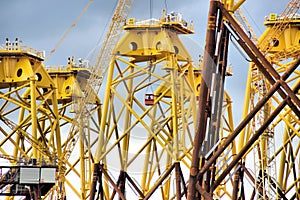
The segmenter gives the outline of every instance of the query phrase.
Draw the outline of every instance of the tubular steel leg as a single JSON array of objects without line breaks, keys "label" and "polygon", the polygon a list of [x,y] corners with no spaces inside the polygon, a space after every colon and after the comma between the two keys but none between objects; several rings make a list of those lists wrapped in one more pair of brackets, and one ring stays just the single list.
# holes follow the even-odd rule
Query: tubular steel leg
[{"label": "tubular steel leg", "polygon": [[[120,180],[119,187],[123,195],[125,196],[125,186],[126,178],[126,174],[124,173],[127,173],[122,170],[120,173]],[[120,200],[122,199],[120,198],[119,198]]]},{"label": "tubular steel leg", "polygon": [[180,163],[178,162],[176,163],[175,164],[175,177],[176,181],[175,179],[176,183],[176,198],[177,200],[181,200],[181,184],[180,169]]},{"label": "tubular steel leg", "polygon": [[239,183],[239,175],[240,177],[239,173],[240,173],[238,170],[234,176],[233,190],[232,195],[232,200],[236,200],[238,199]]},{"label": "tubular steel leg", "polygon": [[212,76],[212,69],[215,64],[213,61],[215,50],[216,43],[215,38],[216,30],[217,10],[216,1],[210,0],[210,7],[208,17],[208,25],[206,35],[206,43],[204,57],[204,61],[203,72],[201,82],[199,99],[198,106],[199,109],[194,141],[194,144],[190,172],[190,177],[188,189],[188,200],[192,200],[195,199],[196,189],[196,185],[197,181],[196,177],[199,170],[200,148],[202,144],[205,137],[206,128],[206,124],[209,112],[209,106],[208,102],[210,85]]},{"label": "tubular steel leg", "polygon": [[[254,116],[262,107],[271,97],[277,90],[280,85],[277,81],[268,92],[256,105],[252,110],[237,127],[231,135],[227,137],[227,138],[213,155],[205,164],[201,169],[199,175],[204,173],[216,160],[221,154],[232,142],[235,138]],[[286,80],[292,72],[294,70],[295,70],[300,63],[300,58],[282,77],[283,80]],[[297,88],[293,90],[297,92]]]},{"label": "tubular steel leg", "polygon": [[[218,178],[213,184],[212,186],[212,190],[216,189],[216,188],[224,179],[228,174],[232,168],[236,165],[243,156],[249,149],[264,131],[266,128],[274,119],[286,105],[288,100],[290,97],[289,96],[285,98],[271,114],[262,125],[258,130],[249,140],[241,150]],[[296,90],[297,92],[300,87],[300,83],[294,88],[294,93]]]},{"label": "tubular steel leg", "polygon": [[[278,73],[272,66],[265,57],[259,50],[256,46],[245,33],[239,25],[234,19],[231,15],[226,9],[220,2],[216,3],[221,10],[223,14],[235,30],[239,35],[243,41],[242,42],[238,41],[241,46],[252,60],[254,61],[256,65],[263,74],[272,85],[276,82],[274,79],[275,78],[285,90],[285,92],[284,91],[280,88],[278,92],[281,96],[284,100],[286,96],[286,92],[299,108],[300,106],[300,101],[298,97],[296,95],[290,88],[285,81],[282,81],[282,78]],[[300,117],[300,113],[296,106],[289,100],[288,104],[293,110],[298,117]]]},{"label": "tubular steel leg", "polygon": [[92,181],[90,191],[90,200],[91,200],[95,199],[96,189],[96,187],[98,179],[100,168],[99,169],[99,164],[94,164],[94,168]]},{"label": "tubular steel leg", "polygon": [[[125,188],[126,174],[127,173],[122,170],[120,172],[120,173],[117,183],[118,188],[119,188],[123,195],[125,195]],[[114,199],[115,193],[116,195],[116,190],[114,189],[113,191],[110,199]],[[120,198],[119,198],[120,200],[122,199]]]},{"label": "tubular steel leg", "polygon": [[[36,93],[36,80],[32,78],[32,80],[30,80],[30,92],[31,103],[30,101],[31,109],[32,127],[32,137],[34,141],[37,141],[37,116]],[[34,147],[33,145],[33,158],[39,159],[38,158],[38,152],[36,144]]]},{"label": "tubular steel leg", "polygon": [[107,181],[111,184],[114,189],[118,194],[120,198],[120,199],[125,200],[126,200],[125,196],[124,195],[118,187],[118,185],[116,185],[109,175],[105,170],[103,166],[101,165],[100,164],[100,168]]}]

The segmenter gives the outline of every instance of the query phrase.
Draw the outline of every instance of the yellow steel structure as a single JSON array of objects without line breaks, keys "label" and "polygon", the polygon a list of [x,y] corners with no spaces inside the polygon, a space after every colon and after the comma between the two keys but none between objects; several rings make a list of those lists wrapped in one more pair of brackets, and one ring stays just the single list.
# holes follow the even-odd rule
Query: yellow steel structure
[{"label": "yellow steel structure", "polygon": [[[76,144],[79,144],[80,154],[80,159],[75,161],[76,164],[79,160],[80,170],[80,186],[79,186],[81,193],[76,193],[80,199],[84,199],[88,198],[90,190],[91,182],[94,161],[93,156],[94,156],[93,145],[97,144],[97,140],[98,136],[91,133],[99,134],[100,114],[101,116],[100,106],[101,104],[98,95],[109,65],[112,51],[119,39],[122,31],[122,27],[123,23],[126,19],[134,0],[119,0],[116,6],[114,13],[103,42],[101,46],[96,59],[95,62],[86,66],[91,72],[89,77],[83,74],[83,78],[80,73],[76,78],[81,77],[82,83],[81,86],[83,90],[83,94],[81,98],[74,99],[76,105],[74,110],[76,114],[69,132],[68,138],[73,140],[74,142],[67,144],[65,150],[68,152],[73,152]],[[69,155],[65,154],[65,159],[68,160]],[[85,9],[87,9],[91,2],[93,1],[91,0]]]},{"label": "yellow steel structure", "polygon": [[[78,152],[77,150],[70,150],[67,146],[71,144],[75,146],[73,137],[79,133],[78,129],[69,130],[73,121],[72,113],[76,107],[73,101],[78,98],[82,98],[82,90],[86,85],[86,80],[91,75],[83,64],[77,64],[70,58],[68,66],[62,67],[51,67],[45,68],[42,62],[44,59],[44,53],[36,50],[27,46],[23,46],[21,41],[16,40],[13,42],[7,40],[5,45],[1,46],[0,55],[1,84],[0,82],[1,106],[0,112],[1,122],[0,149],[2,158],[14,158],[9,159],[13,166],[22,163],[26,165],[34,165],[43,166],[52,165],[57,166],[57,184],[46,196],[56,196],[63,199],[66,194],[66,189],[74,192],[79,198],[87,192],[86,189],[81,190],[80,186],[75,184],[83,180],[89,185],[89,179],[84,179],[80,170],[85,171],[92,167],[89,148],[93,146],[91,138],[98,132],[92,129],[84,137],[81,141],[84,141],[86,147]],[[99,99],[94,99],[90,104],[96,105],[94,109],[100,114],[100,106]],[[70,131],[72,137],[67,137],[67,131]],[[85,166],[80,168],[80,163],[86,162]],[[1,185],[1,190],[3,193],[5,185]],[[96,115],[94,120],[100,119],[99,115]],[[92,177],[88,173],[87,177]]]},{"label": "yellow steel structure", "polygon": [[[286,108],[283,113],[280,114],[277,119],[273,121],[256,144],[254,154],[257,164],[253,169],[257,178],[255,183],[257,188],[267,188],[264,192],[257,191],[257,198],[261,199],[272,198],[277,198],[278,194],[275,189],[271,190],[270,188],[272,184],[277,183],[281,190],[286,191],[287,198],[292,198],[293,192],[299,190],[299,168],[295,167],[299,164],[299,136],[299,118],[292,112],[290,108]],[[281,74],[285,73],[299,58],[300,54],[299,50],[300,32],[300,17],[297,11],[299,8],[299,1],[292,1],[287,5],[288,13],[283,13],[279,16],[272,14],[265,21],[266,30],[259,39],[259,46],[261,50],[266,53],[270,63],[273,64],[277,72]],[[252,62],[249,67],[248,80],[246,86],[244,116],[252,106],[266,94],[266,92],[271,86],[257,69]],[[238,149],[240,150],[251,136],[251,135],[264,120],[277,106],[281,101],[279,96],[275,95],[264,107],[261,111],[248,127],[244,130],[240,136]],[[293,88],[299,82],[300,78],[299,70],[295,70],[294,72],[286,82]],[[300,198],[299,194],[293,198]],[[250,154],[248,157],[254,156]]]},{"label": "yellow steel structure", "polygon": [[[189,153],[191,149],[193,129],[193,121],[195,121],[195,109],[196,98],[195,93],[200,75],[199,70],[195,69],[191,63],[192,59],[178,37],[178,33],[192,33],[193,31],[176,19],[165,19],[166,16],[161,20],[136,21],[130,18],[124,28],[126,32],[115,48],[108,72],[99,137],[99,142],[95,157],[96,163],[101,162],[105,168],[114,173],[125,172],[129,174],[134,173],[138,174],[141,179],[140,199],[147,195],[157,180],[176,163],[182,162],[183,167],[189,166]],[[172,179],[168,178],[161,189],[162,193],[160,199],[170,199]],[[106,186],[104,193],[107,199],[112,193]]]},{"label": "yellow steel structure", "polygon": [[[58,105],[56,96],[57,94],[55,84],[41,63],[43,59],[43,54],[33,49],[24,49],[16,39],[15,43],[6,42],[5,49],[0,51],[1,57],[1,114],[2,123],[12,130],[10,131],[3,129],[2,141],[1,144],[1,150],[3,154],[12,154],[16,157],[32,158],[54,162],[56,151],[60,155],[61,143],[60,139],[53,139],[58,136],[60,137],[59,120]],[[45,138],[41,138],[40,133],[46,132],[51,137],[52,149],[47,149]],[[3,148],[7,145],[11,148],[10,144],[14,144],[14,148],[13,153],[6,152]],[[52,132],[46,130],[51,124]],[[37,124],[40,117],[44,118],[39,122],[43,124]],[[51,112],[47,109],[52,104]],[[42,155],[47,152],[49,155]],[[40,103],[36,102],[40,99]]]},{"label": "yellow steel structure", "polygon": [[[47,71],[56,84],[58,93],[57,100],[61,105],[64,117],[69,120],[65,122],[61,128],[64,132],[61,138],[63,139],[62,153],[61,157],[59,157],[64,166],[59,172],[61,175],[63,184],[69,188],[61,191],[65,197],[67,190],[70,194],[74,194],[81,199],[86,199],[89,192],[89,186],[91,181],[92,173],[93,156],[92,151],[94,145],[95,145],[98,132],[98,126],[100,118],[101,108],[100,100],[87,81],[90,77],[91,73],[88,69],[88,62],[80,59],[77,64],[72,56],[68,61],[68,66],[48,67]],[[79,107],[78,103],[85,95],[84,91],[88,88],[92,96],[84,107]],[[90,110],[88,117],[89,120],[83,119],[80,120],[76,119],[76,115],[79,111],[77,110],[86,110],[88,106]]]},{"label": "yellow steel structure", "polygon": [[[91,73],[87,69],[89,63],[81,61],[77,64],[72,57],[66,67],[44,67],[42,63],[44,59],[43,52],[24,46],[17,39],[13,42],[8,41],[0,50],[0,142],[1,158],[10,160],[13,165],[36,162],[37,165],[57,165],[57,184],[43,197],[51,199],[64,199],[67,192],[75,195],[77,199],[99,198],[104,199],[132,199],[176,199],[187,198],[188,176],[191,164],[197,118],[197,104],[200,98],[199,89],[201,85],[202,63],[197,68],[188,51],[181,41],[179,34],[194,34],[194,24],[185,22],[180,13],[163,13],[161,18],[138,21],[133,18],[125,20],[133,2],[120,0],[104,43]],[[245,191],[233,192],[239,188],[244,188],[240,173],[248,177],[253,198],[262,199],[288,198],[299,199],[300,183],[299,177],[300,137],[299,117],[287,105],[265,130],[262,135],[243,156],[241,160],[219,185],[214,185],[215,191],[210,194],[215,198],[236,199],[238,195],[243,196]],[[300,6],[298,0],[291,0],[285,11],[279,16],[273,14],[264,22],[267,28],[257,42],[260,51],[264,53],[280,76],[299,61],[300,17],[297,13]],[[212,181],[218,179],[252,137],[284,99],[276,92],[241,132],[220,155],[215,161],[212,173],[206,173],[207,176],[213,175]],[[212,121],[211,126],[217,127],[218,135],[210,141],[206,139],[213,134],[208,134],[200,151],[201,156],[200,163],[208,161],[234,131],[231,100],[228,93],[224,92],[219,121]],[[244,119],[251,109],[265,96],[272,86],[252,62],[249,67],[243,114]],[[279,80],[293,89],[299,84],[300,76],[298,67],[287,80]],[[223,0],[223,4],[233,15],[244,1]],[[98,92],[107,71],[103,104],[101,105]],[[114,36],[120,34],[120,27],[124,21],[125,34],[118,42]],[[209,97],[214,99],[216,82]],[[236,16],[239,20],[245,21],[244,16]],[[203,181],[209,182],[211,177],[205,177]],[[0,184],[0,189],[4,191],[4,186]],[[294,93],[299,97],[299,91]]]},{"label": "yellow steel structure", "polygon": [[[133,196],[142,199],[154,198],[163,199],[180,198],[181,190],[186,192],[187,173],[190,166],[191,152],[193,141],[196,118],[196,106],[198,90],[200,85],[201,69],[193,66],[191,57],[179,38],[178,34],[193,34],[193,25],[183,20],[181,15],[177,13],[166,14],[164,10],[161,19],[151,19],[143,21],[137,21],[132,18],[128,19],[124,28],[126,32],[114,49],[108,72],[103,103],[98,144],[95,156],[95,163],[99,163],[103,177],[99,182],[98,192],[105,199],[113,198],[116,194],[122,199]],[[232,130],[233,123],[231,109],[231,100],[227,94],[224,110],[224,116],[227,120],[221,132],[224,137]],[[131,186],[131,190],[125,185]]]},{"label": "yellow steel structure", "polygon": [[[218,144],[211,158],[200,156],[200,162],[204,160],[204,164],[199,166],[199,173],[195,172],[195,168],[191,169],[190,184],[193,183],[193,176],[197,174],[195,187],[199,195],[205,199],[221,198],[228,199],[278,199],[299,199],[299,132],[299,55],[299,17],[297,13],[300,6],[298,0],[291,0],[284,11],[280,16],[273,14],[265,21],[267,28],[261,37],[256,41],[247,36],[246,32],[251,31],[247,25],[242,28],[234,19],[241,19],[245,23],[243,17],[239,13],[231,12],[236,10],[243,1],[239,1],[236,5],[232,6],[233,1],[222,1],[223,5],[218,1],[211,1],[211,10],[216,11],[209,14],[207,33],[215,28],[215,32],[209,35],[206,46],[216,46],[214,50],[210,56],[220,56],[215,50],[219,48],[218,41],[211,39],[227,29],[232,33],[234,39],[251,59],[248,74],[245,97],[245,105],[241,123],[234,129],[230,135]],[[293,103],[283,106],[287,98],[283,92],[274,90],[279,85],[284,88],[286,94],[293,99]],[[211,87],[208,82],[209,98],[213,98]],[[193,188],[188,199],[195,199]],[[224,21],[219,20],[220,16],[225,16]],[[202,129],[197,134],[205,134]],[[226,26],[226,29],[222,29],[222,25]],[[263,101],[271,97],[266,103]],[[260,64],[259,68],[254,64]],[[206,128],[206,134],[210,135]],[[274,113],[279,113],[276,117]],[[241,130],[247,124],[246,128]]]}]

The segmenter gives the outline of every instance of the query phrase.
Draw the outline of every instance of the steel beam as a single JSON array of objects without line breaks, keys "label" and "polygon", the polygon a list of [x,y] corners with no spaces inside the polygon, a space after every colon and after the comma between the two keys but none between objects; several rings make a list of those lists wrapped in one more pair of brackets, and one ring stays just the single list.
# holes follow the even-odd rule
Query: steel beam
[{"label": "steel beam", "polygon": [[90,200],[94,199],[96,192],[96,188],[98,177],[99,168],[99,164],[94,164],[93,167],[94,167],[92,181],[90,189]]},{"label": "steel beam", "polygon": [[165,173],[165,174],[160,177],[152,188],[147,194],[144,198],[144,200],[146,200],[150,198],[151,196],[162,183],[162,182],[166,180],[166,179],[170,174],[174,168],[175,166],[175,164],[173,164]]},{"label": "steel beam", "polygon": [[202,74],[198,107],[199,111],[198,112],[195,134],[193,148],[191,165],[190,170],[190,176],[188,190],[188,195],[187,199],[191,200],[195,199],[196,192],[197,174],[199,170],[200,149],[205,137],[206,128],[207,124],[207,119],[210,111],[209,100],[209,92],[212,76],[213,69],[215,65],[213,61],[214,56],[215,52],[216,42],[215,36],[216,37],[217,9],[217,5],[215,0],[210,0],[210,5],[208,17],[208,22],[206,36],[206,43],[204,55],[203,73]]},{"label": "steel beam", "polygon": [[142,192],[133,180],[128,174],[129,173],[125,172],[126,180],[127,178],[130,184],[131,182],[131,184],[136,191],[137,193],[138,191],[138,193],[143,200],[145,197],[143,193]]},{"label": "steel beam", "polygon": [[[280,83],[281,87],[284,87],[285,93],[280,87],[280,89],[278,92],[284,100],[286,96],[285,92],[289,95],[298,107],[299,109],[300,105],[300,100],[292,90],[282,78],[278,73],[272,66],[265,57],[256,46],[242,29],[236,21],[227,10],[219,1],[217,4],[219,9],[223,12],[222,13],[226,18],[230,24],[238,34],[243,41],[242,42],[238,40],[238,41],[241,46],[255,63],[256,65],[263,74],[272,85],[275,84],[276,80]],[[298,116],[299,117],[300,117],[300,113],[296,106],[292,102],[288,102],[288,104]]]},{"label": "steel beam", "polygon": [[[280,87],[280,83],[276,82],[271,88],[268,92],[256,105],[253,109],[248,115],[237,127],[233,133],[226,139],[219,148],[214,154],[205,164],[202,168],[201,167],[200,173],[204,173],[216,160],[220,155],[231,143],[240,132],[254,116],[263,106],[272,96],[278,89]],[[281,80],[284,81],[295,71],[300,63],[300,59],[299,59],[282,75]]]},{"label": "steel beam", "polygon": [[111,184],[114,189],[118,194],[120,198],[120,199],[125,200],[126,200],[126,199],[124,195],[120,189],[119,189],[117,184],[114,183],[114,182],[104,168],[103,165],[99,165],[101,171],[105,177],[107,181]]},{"label": "steel beam", "polygon": [[[220,184],[233,168],[240,160],[243,156],[250,148],[269,125],[276,117],[280,112],[286,105],[287,104],[287,100],[291,97],[287,96],[278,106],[265,121],[262,125],[257,131],[249,140],[244,146],[241,150],[234,158],[232,161],[218,178],[212,185],[212,191]],[[300,88],[300,82],[299,82],[294,89],[294,91],[292,92],[298,91]]]}]

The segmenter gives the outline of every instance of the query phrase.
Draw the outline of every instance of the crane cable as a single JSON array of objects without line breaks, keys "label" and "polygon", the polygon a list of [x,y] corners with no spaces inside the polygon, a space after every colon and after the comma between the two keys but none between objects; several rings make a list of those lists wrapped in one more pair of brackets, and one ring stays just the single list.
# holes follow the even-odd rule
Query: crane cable
[{"label": "crane cable", "polygon": [[168,9],[167,0],[164,1],[166,13],[168,13]]},{"label": "crane cable", "polygon": [[45,61],[49,59],[49,58],[56,50],[61,44],[63,41],[71,31],[76,25],[80,19],[83,15],[88,9],[93,2],[95,0],[90,0],[86,6],[84,8],[79,15],[71,25],[64,33],[62,36],[51,51],[50,52],[45,59]]},{"label": "crane cable", "polygon": [[150,21],[152,19],[153,15],[153,2],[154,1],[150,0]]},{"label": "crane cable", "polygon": [[[246,55],[239,47],[236,43],[237,42],[238,42],[239,39],[235,38],[231,33],[230,36],[230,41],[231,41],[233,45],[236,49],[247,62],[252,62],[252,60],[246,56]],[[234,42],[235,40],[236,42]]]}]

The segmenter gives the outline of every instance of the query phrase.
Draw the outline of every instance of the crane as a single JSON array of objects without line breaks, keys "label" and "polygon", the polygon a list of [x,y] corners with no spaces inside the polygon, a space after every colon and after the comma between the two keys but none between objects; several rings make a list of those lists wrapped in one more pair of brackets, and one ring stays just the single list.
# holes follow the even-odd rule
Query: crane
[{"label": "crane", "polygon": [[[100,102],[97,96],[101,87],[103,80],[108,68],[113,48],[114,48],[119,39],[122,30],[122,26],[126,20],[129,13],[131,7],[134,1],[132,0],[119,0],[115,9],[112,19],[101,47],[95,62],[92,66],[89,67],[90,71],[90,75],[87,81],[86,86],[83,91],[84,96],[80,98],[76,99],[77,101],[76,115],[74,119],[73,124],[70,130],[68,138],[73,138],[70,143],[65,146],[65,152],[72,152],[78,139],[80,138],[80,149],[84,150],[84,146],[86,138],[83,134],[84,134],[84,129],[88,128],[89,125],[83,124],[91,119],[92,112],[96,110],[92,107],[94,101],[99,107]],[[85,177],[85,158],[80,158],[81,166],[81,176]],[[81,181],[81,188],[86,188],[86,180],[82,178]],[[74,129],[78,124],[79,134],[74,135]],[[82,189],[83,191],[81,195],[82,200],[86,198],[85,189]],[[64,160],[67,160],[70,155],[69,153],[64,155]],[[93,158],[89,157],[89,161],[93,160]],[[94,188],[93,184],[91,187]]]}]

